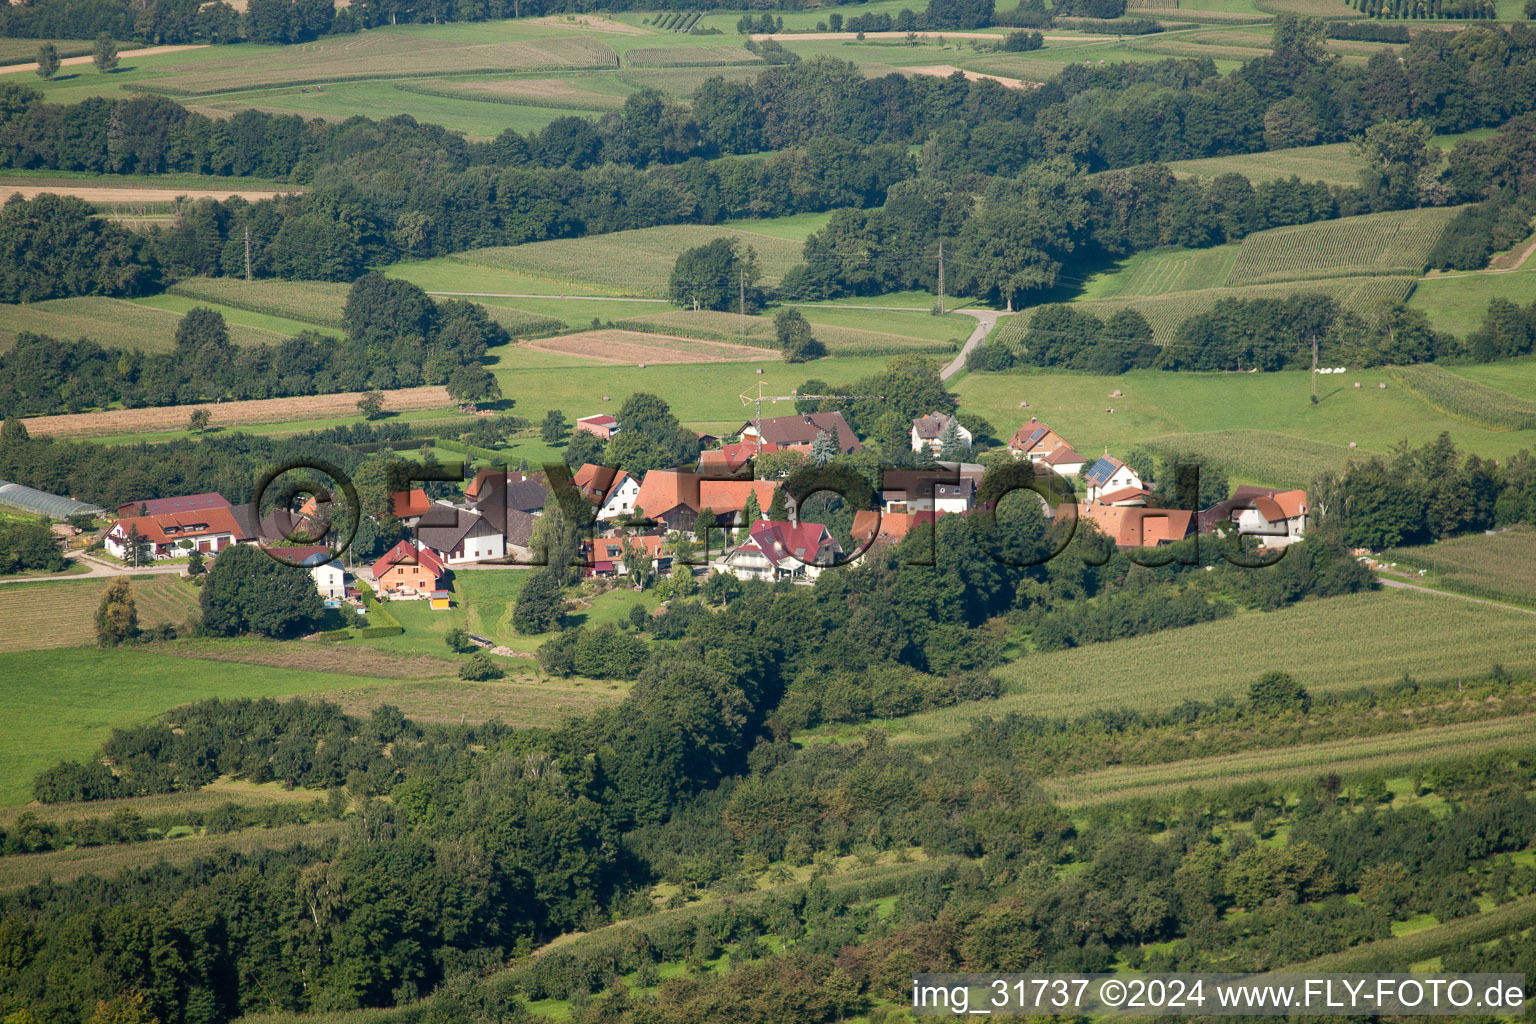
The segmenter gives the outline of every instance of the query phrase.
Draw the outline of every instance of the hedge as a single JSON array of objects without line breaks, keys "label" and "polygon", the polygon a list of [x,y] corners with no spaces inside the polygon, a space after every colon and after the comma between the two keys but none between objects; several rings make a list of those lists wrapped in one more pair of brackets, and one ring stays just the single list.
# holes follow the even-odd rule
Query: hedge
[{"label": "hedge", "polygon": [[354,634],[360,638],[374,638],[400,635],[405,632],[404,627],[396,625],[392,626],[383,625],[360,628]]}]

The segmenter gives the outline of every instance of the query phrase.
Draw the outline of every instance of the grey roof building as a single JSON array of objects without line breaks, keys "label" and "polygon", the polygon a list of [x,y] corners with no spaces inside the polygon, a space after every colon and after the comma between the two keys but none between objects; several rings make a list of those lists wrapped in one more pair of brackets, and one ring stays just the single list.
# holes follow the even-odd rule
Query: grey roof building
[{"label": "grey roof building", "polygon": [[32,512],[46,515],[58,521],[77,514],[87,514],[97,517],[104,517],[107,511],[99,506],[43,491],[12,482],[0,480],[0,503]]}]

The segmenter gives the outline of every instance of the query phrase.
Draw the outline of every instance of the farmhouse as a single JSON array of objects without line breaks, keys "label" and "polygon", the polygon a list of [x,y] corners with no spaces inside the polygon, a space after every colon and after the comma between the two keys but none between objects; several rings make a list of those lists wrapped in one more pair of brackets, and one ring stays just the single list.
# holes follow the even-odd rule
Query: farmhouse
[{"label": "farmhouse", "polygon": [[781,487],[779,481],[765,480],[724,480],[702,479],[698,483],[700,510],[708,509],[715,514],[717,523],[723,526],[738,527],[747,525],[742,518],[749,496],[755,494],[760,512],[766,512],[772,504],[775,492]]},{"label": "farmhouse", "polygon": [[[1111,540],[1119,548],[1154,547],[1176,542],[1188,536],[1194,525],[1194,513],[1183,510],[1150,508],[1090,503],[1075,505],[1077,516],[1082,523],[1090,523]],[[1071,514],[1072,505],[1061,505],[1057,511],[1057,517]]]},{"label": "farmhouse", "polygon": [[1105,454],[1083,473],[1082,477],[1087,487],[1086,497],[1089,503],[1101,501],[1102,497],[1129,490],[1144,491],[1143,482],[1135,471],[1113,456]]},{"label": "farmhouse", "polygon": [[930,414],[914,420],[910,431],[911,447],[914,452],[927,452],[935,457],[941,450],[945,432],[953,422],[957,437],[968,447],[973,441],[972,433],[953,417],[936,411]]},{"label": "farmhouse", "polygon": [[[104,545],[111,554],[125,561],[136,562],[145,559],[166,559],[185,555],[194,549],[205,554],[214,554],[232,545],[254,539],[238,523],[228,507],[222,507],[119,519],[109,529],[104,539]],[[139,541],[139,552],[133,553],[130,534],[136,532]]]},{"label": "farmhouse", "polygon": [[319,545],[276,547],[265,549],[270,553],[288,562],[308,569],[322,599],[340,601],[346,597],[346,573],[334,554],[326,547]]},{"label": "farmhouse", "polygon": [[645,477],[636,496],[635,505],[648,519],[675,531],[693,530],[700,509],[699,486],[700,479],[696,474],[667,470],[651,470]]},{"label": "farmhouse", "polygon": [[486,510],[486,514],[494,517],[495,511],[502,507],[535,514],[542,511],[549,494],[549,490],[525,473],[498,469],[482,469],[465,488],[466,503],[470,508]]},{"label": "farmhouse", "polygon": [[840,412],[834,412],[800,414],[762,419],[760,433],[757,423],[748,420],[738,431],[741,440],[755,445],[758,440],[787,448],[809,448],[819,434],[824,433],[835,440],[842,455],[859,450],[861,446],[855,434]]},{"label": "farmhouse", "polygon": [[372,565],[372,570],[375,586],[379,594],[400,598],[423,598],[441,589],[441,581],[446,572],[445,566],[435,553],[425,546],[406,540],[401,540]]},{"label": "farmhouse", "polygon": [[1200,513],[1198,517],[1198,528],[1201,533],[1217,531],[1230,524],[1236,524],[1239,534],[1260,538],[1264,546],[1271,548],[1283,547],[1304,538],[1309,507],[1307,492],[1303,490],[1282,491],[1245,485],[1237,488],[1232,497]]},{"label": "farmhouse", "polygon": [[169,514],[178,512],[197,511],[213,508],[232,508],[231,503],[220,494],[213,491],[201,494],[133,501],[118,506],[117,513],[120,518]]},{"label": "farmhouse", "polygon": [[811,582],[826,567],[831,566],[842,553],[841,547],[824,525],[813,523],[794,524],[786,521],[757,520],[749,528],[747,538],[723,557],[710,564],[714,571],[733,575],[742,580]]},{"label": "farmhouse", "polygon": [[584,497],[597,506],[596,520],[607,521],[627,516],[633,512],[640,489],[640,481],[621,469],[596,465],[588,463],[579,468],[573,476],[573,483]]},{"label": "farmhouse", "polygon": [[414,530],[416,539],[449,565],[501,558],[504,553],[502,526],[494,519],[477,511],[468,510],[445,504],[436,504],[422,514]]},{"label": "farmhouse", "polygon": [[603,441],[611,440],[620,430],[617,420],[610,414],[596,414],[578,419],[575,424],[575,429],[593,434]]},{"label": "farmhouse", "polygon": [[586,573],[590,576],[627,576],[631,567],[626,564],[625,553],[626,546],[638,557],[649,561],[654,571],[661,573],[669,569],[673,561],[672,556],[662,550],[663,538],[655,535],[643,535],[631,537],[605,538],[582,542],[582,552],[590,566]]}]

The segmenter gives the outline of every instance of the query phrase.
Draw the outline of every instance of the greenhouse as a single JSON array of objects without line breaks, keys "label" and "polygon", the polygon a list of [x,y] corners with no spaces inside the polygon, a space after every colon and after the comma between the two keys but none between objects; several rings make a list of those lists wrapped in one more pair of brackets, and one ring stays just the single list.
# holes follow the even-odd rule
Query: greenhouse
[{"label": "greenhouse", "polygon": [[42,491],[0,479],[0,503],[28,511],[46,515],[55,520],[61,520],[75,514],[87,514],[97,517],[106,516],[105,510],[98,506]]}]

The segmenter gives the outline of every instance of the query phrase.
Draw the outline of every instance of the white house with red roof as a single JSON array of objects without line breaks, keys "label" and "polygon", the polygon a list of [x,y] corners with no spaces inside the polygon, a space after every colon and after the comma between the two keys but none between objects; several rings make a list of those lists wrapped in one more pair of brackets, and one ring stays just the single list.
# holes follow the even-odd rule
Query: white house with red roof
[{"label": "white house with red roof", "polygon": [[[103,539],[106,550],[117,558],[130,562],[165,559],[185,556],[193,550],[212,555],[232,545],[254,539],[237,520],[227,503],[223,506],[124,518],[115,521]],[[135,556],[130,538],[136,532],[140,548]]]},{"label": "white house with red roof", "polygon": [[1031,417],[1010,439],[1007,446],[1014,458],[1022,460],[1026,459],[1037,467],[1044,466],[1060,476],[1076,476],[1082,472],[1089,461],[1074,450],[1065,438],[1037,418]]},{"label": "white house with red roof", "polygon": [[577,419],[575,426],[576,430],[590,433],[604,441],[610,440],[621,430],[615,417],[609,414],[595,414]]},{"label": "white house with red roof", "polygon": [[811,582],[825,568],[830,567],[842,553],[840,545],[823,524],[801,522],[797,524],[785,521],[757,520],[748,529],[747,538],[722,557],[711,563],[713,571],[732,574],[742,580]]},{"label": "white house with red roof", "polygon": [[1081,474],[1083,481],[1086,485],[1086,498],[1089,503],[1103,502],[1103,496],[1114,495],[1123,500],[1126,496],[1118,492],[1145,490],[1143,482],[1136,471],[1117,458],[1106,453]]},{"label": "white house with red roof", "polygon": [[323,544],[265,548],[268,552],[288,563],[308,569],[322,598],[326,600],[339,601],[345,598],[346,588],[346,573],[337,557]]},{"label": "white house with red roof", "polygon": [[633,513],[641,487],[640,481],[622,469],[589,464],[584,465],[573,474],[573,483],[584,497],[597,506],[596,519],[600,521],[608,521],[629,516]]}]

